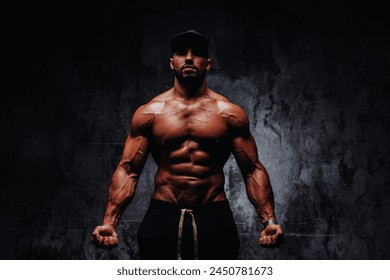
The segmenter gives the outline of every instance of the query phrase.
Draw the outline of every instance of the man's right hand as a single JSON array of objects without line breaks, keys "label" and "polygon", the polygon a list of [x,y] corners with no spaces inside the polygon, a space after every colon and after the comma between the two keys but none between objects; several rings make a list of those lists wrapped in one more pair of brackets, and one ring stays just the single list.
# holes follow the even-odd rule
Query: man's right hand
[{"label": "man's right hand", "polygon": [[114,227],[110,225],[100,225],[102,226],[97,226],[93,232],[92,233],[92,242],[99,245],[99,246],[108,247],[116,246],[118,243],[118,235],[116,232]]}]

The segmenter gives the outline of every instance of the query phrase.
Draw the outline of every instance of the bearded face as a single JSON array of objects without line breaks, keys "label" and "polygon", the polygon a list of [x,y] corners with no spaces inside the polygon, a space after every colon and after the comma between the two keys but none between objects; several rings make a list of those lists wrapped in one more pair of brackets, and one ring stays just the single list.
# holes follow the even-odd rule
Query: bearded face
[{"label": "bearded face", "polygon": [[197,67],[193,65],[189,64],[184,64],[183,66],[178,69],[174,69],[175,75],[179,82],[188,85],[192,85],[194,86],[198,84],[200,85],[203,81],[206,75],[206,70],[201,70]]},{"label": "bearded face", "polygon": [[196,87],[201,85],[205,78],[207,70],[211,69],[210,68],[210,59],[201,52],[196,49],[187,48],[183,48],[178,50],[174,52],[172,57],[170,60],[171,69],[173,69],[176,77],[179,82],[186,86],[191,87]]}]

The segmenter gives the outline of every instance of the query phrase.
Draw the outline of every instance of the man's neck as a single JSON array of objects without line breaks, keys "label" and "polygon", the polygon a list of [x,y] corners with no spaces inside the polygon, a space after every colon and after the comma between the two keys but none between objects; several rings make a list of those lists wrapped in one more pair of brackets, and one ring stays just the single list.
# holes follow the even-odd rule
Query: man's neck
[{"label": "man's neck", "polygon": [[177,78],[175,78],[174,83],[174,88],[173,86],[174,91],[174,95],[178,98],[186,100],[194,100],[208,95],[208,90],[205,79],[199,86],[195,87],[191,87],[186,85],[186,84],[179,82]]}]

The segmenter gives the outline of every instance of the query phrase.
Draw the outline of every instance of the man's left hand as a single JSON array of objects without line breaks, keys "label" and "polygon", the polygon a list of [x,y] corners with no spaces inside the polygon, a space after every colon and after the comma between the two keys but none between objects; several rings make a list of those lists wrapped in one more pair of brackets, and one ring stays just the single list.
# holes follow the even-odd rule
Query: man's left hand
[{"label": "man's left hand", "polygon": [[283,239],[284,235],[283,231],[280,225],[274,224],[269,224],[261,233],[258,243],[262,246],[267,247],[275,247],[281,244]]}]

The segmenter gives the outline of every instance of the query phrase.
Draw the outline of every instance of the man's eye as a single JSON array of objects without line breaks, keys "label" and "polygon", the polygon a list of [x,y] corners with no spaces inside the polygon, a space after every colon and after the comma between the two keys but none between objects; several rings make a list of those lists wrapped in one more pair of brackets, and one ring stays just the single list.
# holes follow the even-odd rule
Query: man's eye
[{"label": "man's eye", "polygon": [[186,51],[184,50],[178,50],[174,53],[177,55],[182,56],[186,55]]},{"label": "man's eye", "polygon": [[207,57],[207,53],[203,50],[194,48],[192,51],[192,54],[195,56],[203,57]]}]

